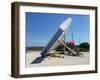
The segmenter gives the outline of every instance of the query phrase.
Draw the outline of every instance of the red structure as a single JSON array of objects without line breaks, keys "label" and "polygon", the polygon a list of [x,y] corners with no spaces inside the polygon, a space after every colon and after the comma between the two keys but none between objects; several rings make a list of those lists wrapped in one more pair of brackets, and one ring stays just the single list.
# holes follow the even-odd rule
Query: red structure
[{"label": "red structure", "polygon": [[71,46],[74,46],[74,40],[71,40],[70,42]]},{"label": "red structure", "polygon": [[73,48],[75,44],[73,38],[73,32],[72,34],[72,38],[70,42],[70,44]]}]

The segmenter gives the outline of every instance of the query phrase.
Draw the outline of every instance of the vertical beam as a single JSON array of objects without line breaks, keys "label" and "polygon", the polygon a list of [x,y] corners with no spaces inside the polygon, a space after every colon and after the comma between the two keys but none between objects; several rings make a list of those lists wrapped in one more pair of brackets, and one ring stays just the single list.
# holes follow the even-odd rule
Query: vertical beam
[{"label": "vertical beam", "polygon": [[[64,44],[66,44],[65,37],[66,32],[64,32]],[[63,51],[65,54],[65,49],[66,49],[64,45],[64,49]]]}]

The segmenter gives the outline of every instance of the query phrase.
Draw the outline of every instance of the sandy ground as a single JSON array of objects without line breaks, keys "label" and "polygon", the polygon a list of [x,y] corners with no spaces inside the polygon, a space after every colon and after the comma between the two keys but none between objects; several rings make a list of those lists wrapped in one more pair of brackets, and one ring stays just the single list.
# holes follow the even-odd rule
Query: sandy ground
[{"label": "sandy ground", "polygon": [[80,52],[84,55],[82,56],[71,56],[65,55],[64,58],[59,58],[49,57],[51,58],[48,57],[43,60],[41,61],[43,62],[31,64],[33,60],[34,61],[37,57],[40,57],[40,51],[27,51],[26,54],[26,67],[30,67],[35,66],[33,67],[37,66],[35,67],[44,66],[56,66],[69,65],[80,65],[89,64],[89,52]]}]

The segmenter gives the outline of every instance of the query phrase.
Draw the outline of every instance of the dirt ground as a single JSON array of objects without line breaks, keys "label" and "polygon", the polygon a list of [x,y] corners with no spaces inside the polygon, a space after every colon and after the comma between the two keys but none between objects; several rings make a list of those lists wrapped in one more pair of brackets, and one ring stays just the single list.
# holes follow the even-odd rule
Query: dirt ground
[{"label": "dirt ground", "polygon": [[80,52],[84,55],[82,56],[73,56],[63,55],[63,59],[61,56],[61,58],[55,57],[47,57],[42,60],[40,60],[42,61],[38,63],[36,62],[32,63],[34,64],[30,64],[38,58],[40,58],[40,51],[27,51],[26,54],[26,67],[35,67],[35,66],[37,67],[41,66],[39,67],[44,66],[57,66],[70,65],[80,65],[89,64],[89,52]]}]

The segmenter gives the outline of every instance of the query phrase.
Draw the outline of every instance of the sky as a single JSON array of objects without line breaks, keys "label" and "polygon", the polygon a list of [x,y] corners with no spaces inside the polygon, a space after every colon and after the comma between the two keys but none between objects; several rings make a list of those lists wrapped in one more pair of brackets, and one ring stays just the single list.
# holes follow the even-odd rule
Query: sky
[{"label": "sky", "polygon": [[89,42],[89,17],[91,16],[87,15],[83,15],[71,14],[58,14],[44,13],[40,13],[26,12],[26,47],[30,47],[34,46],[32,47],[39,46],[45,46],[53,36],[55,34],[59,27],[62,22],[63,24],[64,20],[65,20],[69,17],[73,18],[72,19],[72,22],[70,26],[66,32],[66,42],[68,42],[72,40],[72,35],[73,33],[73,38],[76,45],[82,42]]}]

